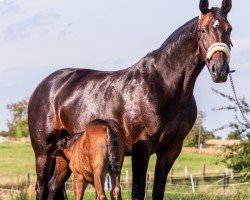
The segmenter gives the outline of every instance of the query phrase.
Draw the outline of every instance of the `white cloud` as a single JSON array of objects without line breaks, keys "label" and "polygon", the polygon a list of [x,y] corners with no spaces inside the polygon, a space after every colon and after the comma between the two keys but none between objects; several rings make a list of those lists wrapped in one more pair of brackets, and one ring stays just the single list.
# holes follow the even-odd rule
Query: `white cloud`
[{"label": "white cloud", "polygon": [[13,40],[24,39],[26,38],[32,34],[34,34],[37,29],[38,33],[42,34],[46,33],[49,29],[49,27],[53,25],[60,17],[61,16],[57,13],[53,12],[48,12],[50,13],[39,13],[31,17],[27,18],[23,20],[20,20],[9,25],[5,31],[4,32],[4,36],[5,40]]},{"label": "white cloud", "polygon": [[0,0],[0,16],[3,16],[7,14],[15,14],[20,11],[20,9],[19,5],[18,5],[14,2],[10,0]]}]

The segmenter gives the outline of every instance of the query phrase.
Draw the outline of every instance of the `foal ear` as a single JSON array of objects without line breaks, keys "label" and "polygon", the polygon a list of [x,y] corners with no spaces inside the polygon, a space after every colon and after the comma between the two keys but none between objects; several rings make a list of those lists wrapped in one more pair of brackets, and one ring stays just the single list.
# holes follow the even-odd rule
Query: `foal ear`
[{"label": "foal ear", "polygon": [[229,13],[232,7],[232,0],[223,0],[222,4],[221,9],[225,14]]},{"label": "foal ear", "polygon": [[200,0],[200,6],[199,4],[200,11],[204,14],[208,13],[209,11],[209,1],[207,0]]},{"label": "foal ear", "polygon": [[63,152],[61,149],[58,149],[50,155],[54,156],[52,157],[61,156],[62,156]]}]

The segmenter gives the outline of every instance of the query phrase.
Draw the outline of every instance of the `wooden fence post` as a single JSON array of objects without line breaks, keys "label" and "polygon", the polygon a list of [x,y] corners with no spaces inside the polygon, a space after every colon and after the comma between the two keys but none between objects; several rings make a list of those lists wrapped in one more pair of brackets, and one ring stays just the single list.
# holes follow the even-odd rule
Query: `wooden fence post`
[{"label": "wooden fence post", "polygon": [[202,178],[203,181],[205,181],[206,171],[205,173],[206,169],[206,165],[204,163],[203,165]]},{"label": "wooden fence post", "polygon": [[27,186],[30,186],[30,173],[27,173]]},{"label": "wooden fence post", "polygon": [[170,185],[172,185],[173,181],[173,169],[171,169],[170,174],[170,180],[169,178],[170,181]]},{"label": "wooden fence post", "polygon": [[194,184],[193,175],[191,173],[190,176],[192,188],[193,195],[195,192],[195,188]]},{"label": "wooden fence post", "polygon": [[227,176],[225,172],[223,175],[223,189],[226,189],[227,185]]}]

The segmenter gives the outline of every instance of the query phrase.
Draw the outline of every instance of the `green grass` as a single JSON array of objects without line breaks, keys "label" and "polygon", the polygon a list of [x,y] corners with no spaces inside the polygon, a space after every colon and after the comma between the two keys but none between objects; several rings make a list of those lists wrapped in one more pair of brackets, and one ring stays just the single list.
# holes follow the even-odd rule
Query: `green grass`
[{"label": "green grass", "polygon": [[5,176],[15,177],[20,175],[24,175],[28,173],[28,172],[34,174],[35,172],[35,167],[34,154],[30,143],[0,143],[0,161],[1,159],[0,166],[0,177]]},{"label": "green grass", "polygon": [[[2,162],[0,162],[0,176],[13,176],[24,175],[28,173],[35,174],[35,166],[34,155],[33,150],[30,143],[23,143],[0,143],[0,158]],[[186,152],[182,152],[173,167],[174,175],[183,175],[185,166],[189,167],[188,168],[188,172],[194,174],[201,173],[204,164],[206,164],[206,172],[211,173],[224,172],[225,167],[221,162],[220,164],[221,157],[209,155],[199,154]],[[123,169],[123,173],[127,170],[131,173],[131,157],[126,157],[124,162]],[[148,171],[153,173],[156,160],[156,156],[152,155],[150,159]]]},{"label": "green grass", "polygon": [[[182,152],[174,164],[173,169],[173,174],[176,175],[184,175],[184,170],[186,165],[187,166],[189,175],[190,174],[201,174],[203,169],[203,165],[205,164],[206,168],[206,173],[221,173],[225,171],[225,165],[219,161],[222,159],[220,156],[212,155],[207,155],[194,153],[186,152]],[[126,157],[124,163],[123,168],[123,172],[124,174],[127,169],[130,173],[131,171],[131,157]],[[156,156],[155,154],[151,156],[148,168],[148,172],[153,172],[154,170],[155,165],[156,161]]]},{"label": "green grass", "polygon": [[[17,179],[17,181],[13,181],[13,184],[22,183],[18,177],[26,177],[27,173],[33,174],[32,179],[34,185],[35,178],[35,163],[33,150],[30,143],[18,143],[0,143],[0,183],[1,185],[12,180]],[[208,189],[201,187],[194,196],[189,186],[179,186],[177,187],[167,186],[167,191],[165,194],[165,199],[196,200],[200,199],[205,200],[245,200],[250,199],[249,194],[250,192],[247,184],[244,189],[241,185],[241,187],[230,188],[223,190],[221,186],[216,187],[212,187]],[[186,165],[188,168],[188,172],[194,174],[202,173],[203,165],[206,164],[206,173],[214,173],[219,172],[221,173],[225,171],[225,166],[220,162],[221,158],[215,155],[208,155],[185,152],[183,151],[173,166],[174,175],[184,175],[184,169]],[[128,170],[131,177],[131,157],[126,157],[124,162],[123,173]],[[156,160],[156,156],[152,154],[149,164],[148,172],[153,172]],[[131,192],[128,190],[122,192],[123,199],[131,199]],[[84,199],[94,199],[94,192],[87,191]],[[32,190],[30,199],[34,199],[34,189],[33,185],[31,189]],[[68,191],[69,199],[73,199],[73,192]],[[147,199],[151,199],[151,192],[147,192]],[[0,192],[0,199],[7,199],[2,197]]]}]

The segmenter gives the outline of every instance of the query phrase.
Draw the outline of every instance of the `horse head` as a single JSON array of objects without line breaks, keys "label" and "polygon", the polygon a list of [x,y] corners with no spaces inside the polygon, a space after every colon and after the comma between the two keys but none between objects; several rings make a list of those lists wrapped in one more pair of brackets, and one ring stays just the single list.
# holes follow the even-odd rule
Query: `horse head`
[{"label": "horse head", "polygon": [[229,72],[230,52],[232,44],[230,39],[232,27],[228,21],[227,16],[230,11],[232,7],[232,0],[223,0],[221,8],[215,7],[209,8],[209,4],[208,0],[200,0],[200,7],[201,15],[198,24],[197,28],[198,36],[198,44],[201,56],[205,62],[208,67],[209,71],[214,82],[218,83],[221,82],[226,82]]}]

